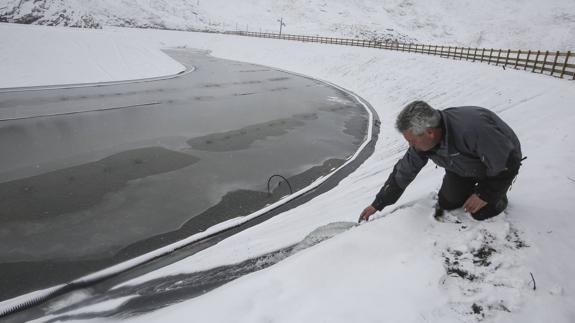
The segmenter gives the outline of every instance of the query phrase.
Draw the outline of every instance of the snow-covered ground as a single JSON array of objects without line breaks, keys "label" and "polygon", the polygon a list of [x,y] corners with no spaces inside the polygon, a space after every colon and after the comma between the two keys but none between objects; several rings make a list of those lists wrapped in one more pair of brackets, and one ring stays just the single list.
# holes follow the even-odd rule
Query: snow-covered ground
[{"label": "snow-covered ground", "polygon": [[[411,100],[422,99],[439,108],[464,105],[484,106],[495,111],[514,128],[522,142],[524,154],[529,156],[510,194],[510,205],[505,215],[484,223],[475,222],[461,212],[453,212],[463,223],[439,224],[431,220],[433,192],[439,188],[443,172],[429,163],[397,204],[406,208],[384,210],[378,219],[350,230],[287,259],[270,268],[247,276],[203,296],[140,318],[141,321],[172,320],[191,314],[209,321],[274,322],[317,321],[334,322],[443,322],[474,321],[485,317],[494,321],[520,321],[538,322],[546,318],[558,323],[575,321],[575,284],[568,277],[574,273],[575,224],[570,219],[569,199],[575,196],[575,173],[570,165],[575,161],[575,141],[570,130],[575,118],[571,103],[575,96],[573,82],[517,71],[503,71],[498,67],[440,59],[428,56],[355,48],[206,35],[192,35],[190,46],[212,50],[215,56],[270,65],[331,81],[359,94],[374,106],[383,122],[375,154],[335,189],[302,206],[235,236],[193,257],[160,271],[160,275],[170,272],[194,271],[235,262],[266,253],[297,242],[318,227],[334,222],[355,221],[362,208],[368,205],[407,146],[392,126],[396,113]],[[534,291],[530,272],[538,285]]]},{"label": "snow-covered ground", "polygon": [[37,26],[0,23],[0,88],[101,82],[120,81],[171,75],[184,71],[185,67],[160,51],[157,43],[150,43],[143,37],[131,38],[129,34],[113,30],[87,30],[70,28]]},{"label": "snow-covered ground", "polygon": [[240,2],[225,0],[193,1],[179,0],[0,0],[0,21],[18,21],[38,24],[68,26],[114,26],[180,29],[241,30],[279,32],[279,19],[283,18],[286,25],[283,29],[284,33],[343,37],[382,38],[397,39],[401,41],[471,47],[556,50],[570,50],[575,42],[575,2],[571,0],[528,1],[524,0],[357,0],[244,0]]},{"label": "snow-covered ground", "polygon": [[[476,222],[460,211],[452,212],[453,222],[438,223],[431,219],[434,192],[439,188],[443,171],[429,163],[395,206],[385,209],[369,223],[354,227],[265,269],[243,277],[202,296],[134,319],[139,322],[180,321],[190,317],[208,322],[459,322],[463,321],[526,322],[573,322],[575,318],[575,282],[570,278],[575,272],[575,226],[569,201],[575,196],[575,140],[571,130],[575,120],[573,82],[530,73],[470,62],[446,60],[436,57],[379,50],[209,34],[126,29],[82,32],[81,42],[92,42],[103,32],[128,42],[109,41],[102,52],[118,47],[125,53],[129,46],[137,54],[161,55],[159,48],[182,46],[211,50],[214,56],[273,66],[330,81],[353,91],[369,101],[377,111],[382,122],[375,153],[357,170],[332,190],[299,207],[236,235],[187,259],[136,280],[140,281],[173,273],[192,272],[238,262],[298,243],[317,228],[335,223],[356,221],[360,211],[370,203],[407,146],[403,139],[393,128],[394,117],[406,103],[421,98],[437,108],[465,105],[478,105],[494,110],[514,128],[528,157],[509,196],[510,204],[506,214],[485,222]],[[67,30],[37,27],[20,30],[12,26],[0,25],[0,33],[14,33],[13,41],[23,41],[35,31],[54,39],[54,43],[32,42],[29,51],[65,47],[68,37],[50,36]],[[29,72],[32,58],[16,60],[17,51],[6,54],[3,40],[1,57],[12,57],[13,69]],[[104,70],[117,63],[114,56],[99,61]],[[91,65],[94,58],[86,55],[76,66]],[[77,57],[79,46],[67,48],[69,56]],[[0,73],[0,82],[6,83],[11,74]],[[29,74],[30,83],[37,81],[34,74]],[[533,290],[531,273],[538,288]],[[129,66],[130,59],[120,63]]]},{"label": "snow-covered ground", "polygon": [[[335,237],[299,252],[273,266],[241,278],[203,296],[135,319],[142,322],[179,321],[189,317],[212,322],[308,322],[452,322],[485,320],[499,322],[575,321],[575,284],[570,278],[575,272],[575,226],[571,220],[569,199],[575,196],[575,145],[571,129],[575,119],[573,82],[519,71],[503,71],[498,67],[397,52],[207,34],[114,28],[91,30],[0,24],[0,87],[8,87],[115,81],[170,75],[182,71],[184,67],[163,54],[159,49],[182,46],[210,50],[214,56],[273,66],[333,82],[357,93],[374,105],[382,121],[380,136],[374,155],[334,189],[308,203],[243,232],[181,262],[134,280],[131,284],[174,273],[193,272],[240,262],[304,241],[300,246],[323,235]],[[222,0],[202,1],[100,1],[78,0],[42,1],[0,0],[0,16],[11,11],[14,17],[23,17],[35,10],[44,23],[95,24],[174,28],[209,28],[223,30],[277,31],[279,17],[286,21],[285,33],[353,37],[388,37],[426,43],[502,48],[570,50],[575,42],[575,2],[570,0],[536,1],[414,1],[410,0],[314,1],[245,0],[240,8]],[[428,165],[395,206],[387,208],[369,223],[341,232],[342,224],[354,222],[363,208],[369,204],[407,145],[393,129],[394,116],[406,103],[420,98],[439,108],[462,105],[478,105],[494,110],[516,130],[528,158],[510,195],[510,205],[505,215],[480,224],[459,211],[452,212],[449,224],[431,221],[433,197],[441,182],[442,170]],[[116,306],[129,298],[111,300],[84,311],[102,311]]]}]

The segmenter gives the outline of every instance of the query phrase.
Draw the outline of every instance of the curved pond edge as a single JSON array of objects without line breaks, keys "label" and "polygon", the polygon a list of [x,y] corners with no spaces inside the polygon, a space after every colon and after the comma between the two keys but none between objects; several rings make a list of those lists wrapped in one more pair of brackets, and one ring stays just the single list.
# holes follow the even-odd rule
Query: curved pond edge
[{"label": "curved pond edge", "polygon": [[[142,265],[147,264],[185,248],[184,255],[178,255],[172,260],[163,261],[160,267],[156,264],[152,270],[169,264],[205,249],[230,236],[263,222],[268,219],[300,205],[329,190],[334,187],[344,178],[360,166],[374,152],[376,143],[378,138],[380,121],[373,107],[365,100],[355,93],[333,83],[301,74],[272,67],[250,63],[250,64],[283,72],[323,83],[333,87],[351,96],[365,108],[369,115],[368,130],[362,143],[354,154],[343,164],[327,175],[320,177],[306,187],[287,196],[274,203],[248,215],[223,222],[213,226],[202,232],[113,266],[79,278],[67,283],[36,291],[0,302],[0,318],[32,307],[69,292],[90,286],[119,275]],[[134,83],[139,81],[121,81],[125,83]],[[168,77],[180,77],[182,73]],[[198,244],[194,249],[189,246]],[[140,81],[150,81],[150,79],[145,79]],[[83,84],[77,86],[90,86]],[[193,69],[185,72],[192,72]]]}]

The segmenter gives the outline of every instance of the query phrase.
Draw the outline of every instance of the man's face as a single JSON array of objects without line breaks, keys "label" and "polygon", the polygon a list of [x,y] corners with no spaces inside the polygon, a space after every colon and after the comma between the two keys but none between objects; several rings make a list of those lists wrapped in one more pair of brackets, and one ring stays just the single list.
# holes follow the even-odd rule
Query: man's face
[{"label": "man's face", "polygon": [[409,131],[406,131],[402,133],[404,137],[407,141],[409,145],[419,151],[427,151],[433,148],[439,141],[437,134],[432,128],[426,130],[423,134],[419,135],[415,135]]}]

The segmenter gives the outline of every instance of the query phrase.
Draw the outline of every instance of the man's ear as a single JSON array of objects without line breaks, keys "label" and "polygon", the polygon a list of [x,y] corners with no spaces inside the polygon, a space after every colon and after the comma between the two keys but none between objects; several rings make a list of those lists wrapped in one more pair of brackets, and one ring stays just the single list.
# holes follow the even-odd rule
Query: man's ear
[{"label": "man's ear", "polygon": [[436,128],[427,128],[426,131],[427,136],[433,140],[439,141],[441,138],[441,131]]}]

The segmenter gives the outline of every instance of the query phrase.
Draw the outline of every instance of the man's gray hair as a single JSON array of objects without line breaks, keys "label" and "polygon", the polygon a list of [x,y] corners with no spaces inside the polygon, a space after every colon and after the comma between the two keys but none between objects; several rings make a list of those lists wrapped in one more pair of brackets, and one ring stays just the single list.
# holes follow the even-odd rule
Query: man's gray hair
[{"label": "man's gray hair", "polygon": [[441,118],[440,113],[424,101],[414,101],[403,108],[397,117],[396,122],[396,127],[398,131],[402,132],[408,131],[415,135],[421,135],[429,128],[436,128],[440,126]]}]

